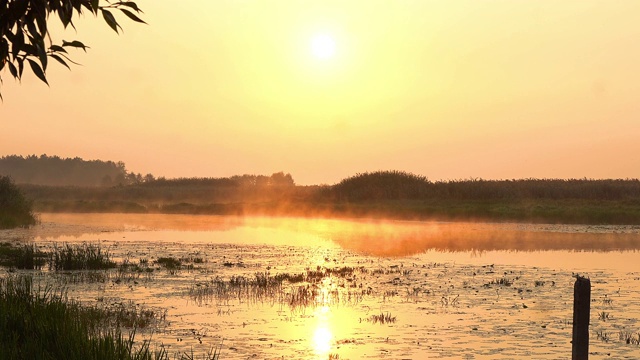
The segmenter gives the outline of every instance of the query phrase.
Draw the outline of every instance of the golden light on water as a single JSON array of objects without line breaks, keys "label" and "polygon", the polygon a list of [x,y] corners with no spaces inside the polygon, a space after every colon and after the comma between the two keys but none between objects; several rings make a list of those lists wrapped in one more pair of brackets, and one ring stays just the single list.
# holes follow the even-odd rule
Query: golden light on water
[{"label": "golden light on water", "polygon": [[319,355],[323,355],[329,353],[331,346],[331,342],[333,337],[332,333],[329,328],[321,325],[315,330],[313,337],[313,345],[315,352]]},{"label": "golden light on water", "polygon": [[315,354],[319,356],[319,358],[326,358],[326,356],[330,351],[332,342],[334,335],[331,329],[329,318],[331,314],[331,310],[330,307],[325,305],[320,307],[315,311],[318,320],[314,331],[311,338],[311,344]]}]

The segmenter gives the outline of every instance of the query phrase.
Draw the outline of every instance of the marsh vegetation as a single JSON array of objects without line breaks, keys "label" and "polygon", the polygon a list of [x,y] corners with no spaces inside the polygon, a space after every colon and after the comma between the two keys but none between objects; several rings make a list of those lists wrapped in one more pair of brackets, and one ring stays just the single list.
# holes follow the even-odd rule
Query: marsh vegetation
[{"label": "marsh vegetation", "polygon": [[[84,215],[46,215],[43,224],[23,234],[43,234],[29,241],[4,238],[2,248],[4,268],[0,268],[3,278],[27,276],[42,289],[52,289],[70,304],[97,309],[91,317],[101,324],[101,333],[120,331],[122,339],[129,342],[129,334],[136,330],[130,353],[133,357],[144,345],[153,358],[204,358],[222,354],[221,358],[276,357],[351,359],[363,356],[397,358],[437,356],[454,359],[462,351],[482,357],[509,358],[528,356],[543,359],[562,358],[570,351],[572,268],[580,267],[594,279],[592,328],[594,353],[609,353],[616,357],[637,356],[640,346],[636,345],[640,307],[637,283],[639,275],[631,270],[600,270],[608,266],[564,263],[553,259],[578,258],[581,250],[498,251],[494,257],[489,251],[423,249],[401,255],[383,255],[383,244],[367,237],[362,241],[380,249],[371,255],[346,242],[347,237],[356,242],[359,235],[351,230],[372,226],[380,237],[389,232],[400,236],[405,230],[401,224],[356,223],[352,229],[350,221],[289,219],[278,221],[277,232],[269,225],[276,219],[244,219],[241,226],[231,219],[217,230],[195,231],[163,232],[141,219],[151,217],[165,226],[185,216],[123,216],[129,230],[110,230]],[[69,254],[82,264],[86,254],[102,254],[103,260],[93,270],[83,265],[74,271],[47,265],[56,253]],[[65,222],[52,227],[51,219],[75,218],[81,222],[81,235],[61,236]],[[40,261],[42,267],[21,269],[8,263],[32,263],[16,259],[27,256]],[[629,238],[636,229],[611,227],[607,236]],[[218,217],[190,217],[198,223],[223,220]],[[422,223],[424,237],[434,236],[431,226]],[[594,256],[606,256],[606,250],[588,250]],[[304,235],[312,226],[319,231],[312,236]],[[494,231],[488,241],[500,236]],[[564,232],[574,228],[556,227]],[[535,262],[523,261],[529,255]],[[621,230],[632,233],[612,234]],[[6,232],[15,236],[21,231]],[[410,222],[412,228],[421,224]]]},{"label": "marsh vegetation", "polygon": [[640,224],[640,182],[634,179],[622,180],[557,179],[489,180],[475,179],[431,182],[425,177],[398,171],[381,171],[356,175],[331,186],[296,186],[289,174],[278,173],[270,176],[243,175],[225,178],[171,179],[150,179],[121,186],[109,187],[65,187],[21,184],[21,188],[33,202],[35,210],[45,212],[103,212],[240,215],[276,215],[318,217],[369,217],[393,219],[485,220],[560,223],[613,224]]}]

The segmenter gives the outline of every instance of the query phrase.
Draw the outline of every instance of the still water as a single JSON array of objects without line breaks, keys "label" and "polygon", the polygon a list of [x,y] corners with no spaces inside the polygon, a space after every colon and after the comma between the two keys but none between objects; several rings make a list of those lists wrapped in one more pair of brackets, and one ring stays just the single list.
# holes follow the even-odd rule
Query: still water
[{"label": "still water", "polygon": [[[172,352],[202,353],[215,346],[222,348],[222,358],[229,359],[308,359],[349,359],[372,358],[405,359],[443,358],[458,359],[568,358],[570,354],[573,278],[576,273],[592,278],[591,348],[592,358],[640,358],[640,346],[624,341],[629,334],[640,334],[640,227],[494,223],[463,223],[280,218],[252,218],[209,216],[102,214],[41,214],[41,224],[33,228],[0,232],[0,241],[32,241],[45,248],[62,243],[93,243],[107,249],[118,262],[150,264],[154,270],[144,276],[111,276],[103,281],[68,281],[69,274],[42,273],[37,276],[64,283],[71,297],[91,304],[130,301],[138,306],[166,312],[166,320],[142,333],[156,345]],[[171,270],[152,265],[161,257],[180,258],[184,266]],[[272,287],[268,281],[279,276],[280,282]]]}]

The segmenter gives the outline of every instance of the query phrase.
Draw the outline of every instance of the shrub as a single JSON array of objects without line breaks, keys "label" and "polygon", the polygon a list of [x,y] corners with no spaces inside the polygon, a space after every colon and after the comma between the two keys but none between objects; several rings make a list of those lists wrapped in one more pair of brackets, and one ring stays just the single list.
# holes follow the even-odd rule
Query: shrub
[{"label": "shrub", "polygon": [[0,179],[0,229],[31,226],[36,224],[36,219],[32,211],[32,206],[31,201],[27,200],[22,193],[9,177],[3,176]]}]

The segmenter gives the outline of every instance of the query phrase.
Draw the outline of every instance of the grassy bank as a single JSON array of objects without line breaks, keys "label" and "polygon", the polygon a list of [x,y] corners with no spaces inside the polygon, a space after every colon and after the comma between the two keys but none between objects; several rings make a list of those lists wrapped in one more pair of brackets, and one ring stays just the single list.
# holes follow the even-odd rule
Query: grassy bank
[{"label": "grassy bank", "polygon": [[331,186],[304,186],[243,183],[218,179],[167,180],[107,188],[52,187],[29,185],[22,186],[23,191],[33,202],[37,212],[100,212],[292,216],[349,217],[366,217],[400,219],[472,220],[561,223],[610,224],[640,224],[640,181],[635,179],[621,180],[557,179],[541,180],[535,179],[487,181],[479,179],[432,182],[424,177],[397,171],[357,174]]}]

